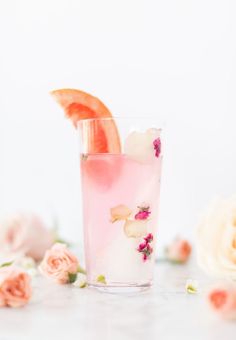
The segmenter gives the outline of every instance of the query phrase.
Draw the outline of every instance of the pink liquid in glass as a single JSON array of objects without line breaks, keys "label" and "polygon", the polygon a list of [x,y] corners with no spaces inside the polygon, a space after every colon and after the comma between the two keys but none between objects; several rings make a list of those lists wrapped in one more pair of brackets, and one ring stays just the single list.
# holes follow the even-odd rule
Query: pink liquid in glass
[{"label": "pink liquid in glass", "polygon": [[[81,159],[82,185],[86,265],[88,285],[99,286],[99,277],[103,277],[106,287],[147,287],[152,283],[155,248],[157,229],[161,168],[162,157],[154,157],[150,162],[142,163],[132,159],[123,154],[82,154]],[[131,215],[126,219],[118,220],[112,222],[111,209],[120,205],[124,205],[132,211]],[[125,225],[130,222],[133,229],[133,222],[138,222],[145,226],[143,234],[138,237],[127,236]],[[154,239],[147,242],[143,239],[151,234]],[[142,207],[148,207],[148,212],[142,211]],[[146,243],[148,248],[142,249]],[[145,254],[146,249],[152,250]]]}]

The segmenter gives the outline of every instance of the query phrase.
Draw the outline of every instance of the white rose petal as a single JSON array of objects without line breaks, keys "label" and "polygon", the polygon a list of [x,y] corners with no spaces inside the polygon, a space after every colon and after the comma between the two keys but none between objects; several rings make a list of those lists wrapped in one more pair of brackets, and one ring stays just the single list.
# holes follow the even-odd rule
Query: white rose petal
[{"label": "white rose petal", "polygon": [[219,199],[212,203],[210,207],[200,223],[197,234],[197,253],[199,265],[208,273],[218,277],[228,278],[236,280],[236,197],[233,197],[226,200]]},{"label": "white rose petal", "polygon": [[120,204],[110,209],[111,217],[111,221],[112,223],[116,221],[122,220],[126,220],[131,214],[132,212],[127,206]]},{"label": "white rose petal", "polygon": [[127,237],[131,237],[136,238],[144,236],[147,234],[147,220],[127,220],[125,223],[124,227],[124,231]]}]

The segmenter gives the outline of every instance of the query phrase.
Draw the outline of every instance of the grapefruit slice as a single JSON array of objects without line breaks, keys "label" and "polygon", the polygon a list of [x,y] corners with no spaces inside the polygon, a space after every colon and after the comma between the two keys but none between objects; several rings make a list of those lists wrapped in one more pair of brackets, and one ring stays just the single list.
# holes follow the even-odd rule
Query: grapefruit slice
[{"label": "grapefruit slice", "polygon": [[[86,153],[114,153],[116,154],[121,152],[121,148],[119,134],[114,120],[108,118],[112,118],[112,115],[106,106],[97,98],[85,92],[74,89],[59,89],[51,92],[52,95],[61,106],[63,108],[66,115],[73,123],[76,128],[80,126],[84,145],[86,145]],[[107,117],[108,119],[102,119]],[[92,119],[89,121],[85,120]]]},{"label": "grapefruit slice", "polygon": [[95,155],[97,154],[91,155],[91,154],[85,159],[81,158],[81,167],[83,180],[81,181],[85,183],[85,188],[91,188],[91,190],[95,190],[100,192],[104,192],[108,191],[119,178],[122,168],[123,163],[120,155],[109,155],[109,157],[105,154]]}]

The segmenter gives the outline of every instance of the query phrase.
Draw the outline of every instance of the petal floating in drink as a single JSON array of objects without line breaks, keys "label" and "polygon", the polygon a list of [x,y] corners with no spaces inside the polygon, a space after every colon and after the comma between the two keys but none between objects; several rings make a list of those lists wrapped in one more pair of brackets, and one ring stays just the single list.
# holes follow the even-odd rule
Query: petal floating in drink
[{"label": "petal floating in drink", "polygon": [[127,237],[131,237],[136,238],[144,236],[147,232],[147,221],[145,220],[127,220],[125,223],[124,227],[124,231]]},{"label": "petal floating in drink", "polygon": [[118,220],[126,220],[130,216],[132,212],[127,206],[120,204],[110,209],[111,215],[111,221],[112,223]]},{"label": "petal floating in drink", "polygon": [[[94,119],[93,123],[86,124],[82,125],[81,131],[83,140],[87,146],[87,153],[121,153],[120,139],[116,125],[113,119],[109,119],[112,115],[106,106],[97,98],[89,94],[79,90],[73,89],[59,89],[51,92],[52,95],[64,110],[67,117],[71,119],[75,127],[77,127],[79,121],[90,119]],[[102,120],[98,118],[109,118]]]},{"label": "petal floating in drink", "polygon": [[156,129],[149,129],[145,132],[140,132],[134,131],[128,135],[128,136],[125,141],[124,148],[124,152],[131,158],[140,162],[145,163],[151,161],[155,155],[155,151],[153,142],[157,139],[158,139],[160,134],[160,130]]}]

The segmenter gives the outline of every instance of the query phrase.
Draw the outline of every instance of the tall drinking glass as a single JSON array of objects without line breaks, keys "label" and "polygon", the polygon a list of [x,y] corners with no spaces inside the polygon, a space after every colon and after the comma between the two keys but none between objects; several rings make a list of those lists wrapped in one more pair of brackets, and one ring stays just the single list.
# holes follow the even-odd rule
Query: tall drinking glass
[{"label": "tall drinking glass", "polygon": [[[140,119],[114,118],[105,118],[101,119],[86,119],[79,122],[78,127],[81,143],[81,168],[84,234],[85,255],[88,286],[111,292],[129,292],[142,290],[151,286],[153,279],[157,229],[159,210],[159,197],[162,160],[161,143],[161,130],[159,126],[151,123],[147,118]],[[108,152],[97,153],[95,145],[99,147],[103,144]]]}]

